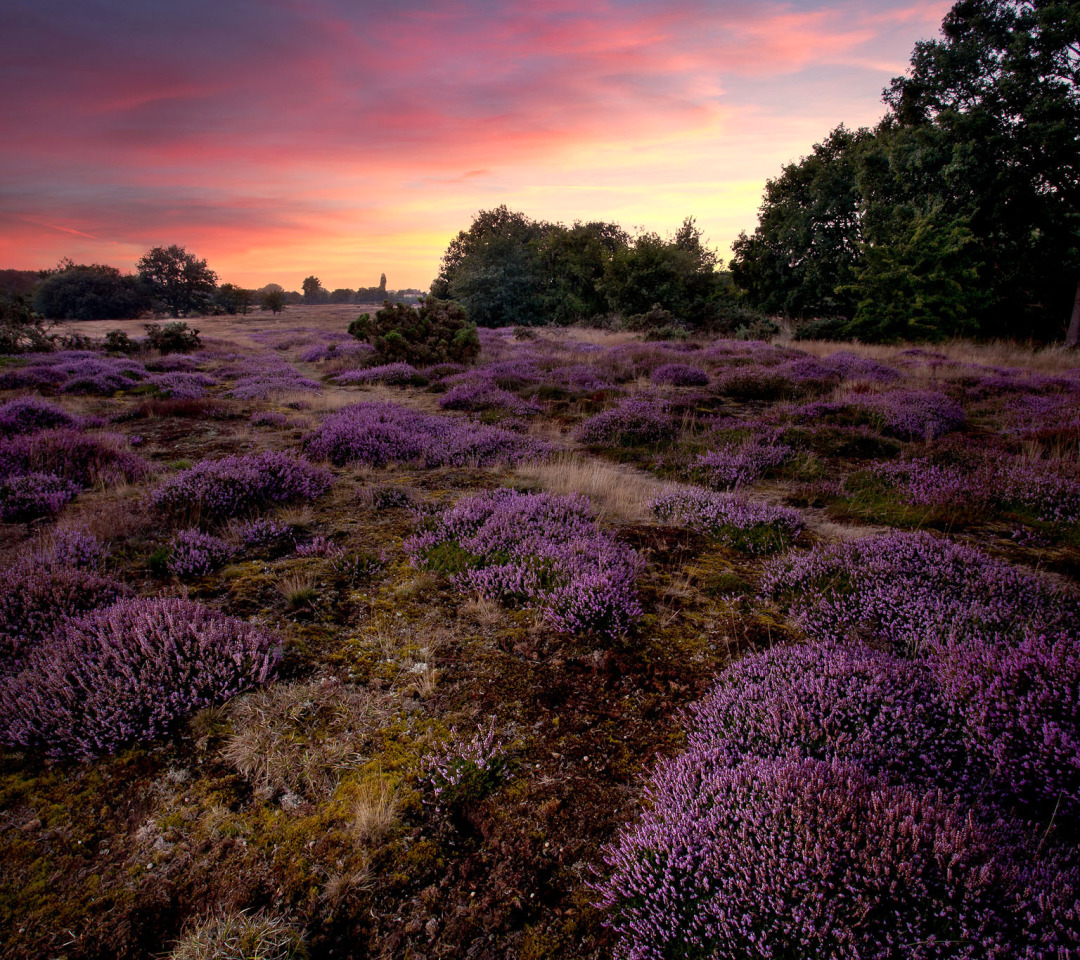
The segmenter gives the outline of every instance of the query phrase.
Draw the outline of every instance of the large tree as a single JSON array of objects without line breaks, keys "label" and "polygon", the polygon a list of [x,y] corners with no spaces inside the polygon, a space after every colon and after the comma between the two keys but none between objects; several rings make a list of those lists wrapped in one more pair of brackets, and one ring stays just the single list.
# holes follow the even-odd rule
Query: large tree
[{"label": "large tree", "polygon": [[137,262],[138,275],[149,291],[156,306],[176,317],[192,313],[206,313],[210,310],[218,276],[208,267],[205,259],[199,259],[178,244],[165,247],[154,247]]},{"label": "large tree", "polygon": [[135,276],[122,274],[117,268],[99,264],[77,264],[65,259],[57,269],[42,281],[34,293],[33,306],[45,318],[55,320],[65,319],[88,320],[134,318],[150,308],[147,293]]}]

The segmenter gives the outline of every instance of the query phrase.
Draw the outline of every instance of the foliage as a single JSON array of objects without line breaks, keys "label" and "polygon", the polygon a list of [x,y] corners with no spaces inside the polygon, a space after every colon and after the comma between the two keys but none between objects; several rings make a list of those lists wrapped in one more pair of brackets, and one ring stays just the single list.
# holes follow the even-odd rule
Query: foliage
[{"label": "foliage", "polygon": [[415,308],[409,304],[384,302],[382,308],[372,316],[363,313],[349,328],[349,333],[373,345],[375,359],[383,363],[409,363],[417,367],[446,362],[468,363],[475,359],[481,349],[475,325],[468,322],[462,308],[455,303],[428,297]]},{"label": "foliage", "polygon": [[450,571],[459,590],[535,607],[551,627],[560,632],[589,632],[611,637],[625,632],[641,613],[634,584],[642,563],[634,551],[597,530],[586,499],[548,494],[525,494],[506,488],[465,498],[439,517],[431,528],[409,539],[405,548],[417,566]]},{"label": "foliage", "polygon": [[728,494],[719,494],[697,488],[689,488],[665,494],[652,501],[650,507],[657,519],[664,522],[688,527],[741,551],[752,554],[765,554],[787,547],[803,529],[802,519],[796,511],[783,507],[754,502]]},{"label": "foliage", "polygon": [[150,308],[150,302],[146,291],[135,276],[122,274],[117,268],[99,264],[77,264],[65,259],[56,271],[49,274],[35,291],[33,300],[34,308],[47,319],[101,320],[135,318]]},{"label": "foliage", "polygon": [[650,374],[650,380],[656,384],[664,384],[674,386],[706,386],[709,382],[709,374],[700,367],[677,363],[675,364],[666,364],[653,369]]},{"label": "foliage", "polygon": [[424,756],[421,761],[425,781],[433,797],[436,811],[460,807],[467,803],[481,800],[495,788],[502,778],[505,765],[505,746],[497,737],[495,723],[493,717],[486,730],[481,724],[474,735],[467,739],[451,728],[451,740],[438,751]]},{"label": "foliage", "polygon": [[142,344],[132,339],[127,332],[119,329],[114,329],[106,333],[103,342],[104,349],[110,353],[116,353],[129,356],[138,353],[142,348]]},{"label": "foliage", "polygon": [[238,619],[223,616],[201,604],[184,599],[124,599],[69,622],[30,653],[21,672],[0,683],[0,734],[8,745],[37,750],[54,757],[90,758],[114,751],[128,741],[153,739],[166,733],[172,722],[198,709],[270,680],[281,652],[275,640],[260,629]]},{"label": "foliage", "polygon": [[296,501],[315,499],[328,491],[333,482],[332,473],[298,458],[274,450],[256,454],[227,456],[218,460],[204,460],[168,479],[151,494],[151,503],[158,512],[175,519],[225,519]]},{"label": "foliage", "polygon": [[205,259],[201,260],[178,244],[167,247],[156,247],[147,252],[137,263],[139,279],[147,288],[155,306],[177,317],[191,313],[206,313],[210,310],[217,279],[216,274],[208,267]]},{"label": "foliage", "polygon": [[189,353],[202,348],[198,329],[189,328],[186,322],[172,322],[164,325],[154,324],[145,325],[147,345],[151,348],[159,351],[163,354],[176,353]]},{"label": "foliage", "polygon": [[78,487],[69,480],[51,473],[29,472],[0,478],[0,522],[7,523],[33,520],[57,515],[65,504],[75,497]]},{"label": "foliage", "polygon": [[47,428],[66,427],[73,427],[77,425],[77,419],[59,406],[34,396],[21,396],[0,404],[0,436],[9,436],[17,434],[28,433]]},{"label": "foliage", "polygon": [[70,481],[84,489],[99,483],[121,483],[141,479],[149,470],[149,465],[132,451],[122,435],[106,433],[85,433],[70,427],[56,427],[20,434],[0,441],[0,478],[24,474],[52,474]]},{"label": "foliage", "polygon": [[693,469],[707,485],[716,489],[733,489],[755,483],[771,469],[780,466],[792,454],[792,447],[773,441],[769,437],[753,435],[740,442],[727,444],[702,454],[694,461]]},{"label": "foliage", "polygon": [[305,451],[314,458],[328,460],[339,466],[353,463],[380,466],[390,463],[417,463],[424,466],[513,463],[545,455],[546,447],[537,440],[496,427],[476,424],[422,413],[390,403],[374,404],[361,403],[347,407],[327,417],[317,430],[304,439]]},{"label": "foliage", "polygon": [[0,294],[0,354],[15,354],[29,352],[47,351],[52,349],[56,338],[51,335],[43,317],[34,312],[25,296],[17,294]]},{"label": "foliage", "polygon": [[260,309],[265,310],[270,310],[274,315],[279,313],[286,307],[286,296],[283,290],[279,288],[277,289],[264,289],[259,295],[259,301]]},{"label": "foliage", "polygon": [[226,541],[194,528],[179,531],[170,542],[167,564],[169,571],[178,578],[185,578],[203,576],[207,575],[229,560],[233,553],[232,547]]},{"label": "foliage", "polygon": [[216,308],[225,313],[231,315],[240,314],[246,316],[255,298],[255,292],[230,283],[220,284],[214,294],[214,304]]},{"label": "foliage", "polygon": [[313,275],[305,278],[302,284],[303,300],[304,304],[324,304],[330,302],[330,293],[323,288],[319,279]]},{"label": "foliage", "polygon": [[574,438],[579,442],[591,445],[624,446],[659,443],[674,436],[675,430],[670,408],[666,403],[642,397],[630,397],[622,400],[616,405],[585,420],[574,430]]}]

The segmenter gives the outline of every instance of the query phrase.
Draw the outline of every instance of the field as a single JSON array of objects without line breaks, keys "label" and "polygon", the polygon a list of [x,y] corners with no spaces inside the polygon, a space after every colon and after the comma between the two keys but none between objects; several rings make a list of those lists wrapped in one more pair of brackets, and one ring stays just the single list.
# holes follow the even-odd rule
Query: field
[{"label": "field", "polygon": [[[0,550],[9,581],[0,614],[0,955],[15,958],[286,956],[384,958],[756,957],[770,936],[801,947],[800,956],[1079,956],[1080,814],[1080,365],[1071,352],[964,343],[922,348],[718,340],[649,343],[629,334],[577,329],[481,330],[482,354],[470,368],[382,369],[344,330],[356,306],[199,320],[203,349],[190,354],[58,354],[0,359]],[[846,871],[821,906],[809,839],[837,849]],[[79,323],[89,337],[139,323]],[[225,953],[220,942],[248,937],[248,953]],[[154,638],[167,635],[171,652],[158,663]]]}]

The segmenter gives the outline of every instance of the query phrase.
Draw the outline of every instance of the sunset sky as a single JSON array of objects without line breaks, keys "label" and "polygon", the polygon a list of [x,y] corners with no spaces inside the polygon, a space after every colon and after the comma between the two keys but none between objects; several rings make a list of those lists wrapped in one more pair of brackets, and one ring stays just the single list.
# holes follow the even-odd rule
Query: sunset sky
[{"label": "sunset sky", "polygon": [[5,0],[0,18],[4,44],[0,79],[0,268],[50,268],[62,257],[129,268],[150,246],[178,243],[207,260],[223,280],[254,287],[273,281],[295,290],[312,273],[328,288],[374,285],[385,271],[390,288],[428,287],[448,240],[480,211],[504,203],[539,220],[607,220],[668,234],[691,214],[724,259],[740,229],[753,230],[764,182],[839,124],[870,125],[882,115],[881,88],[905,69],[915,41],[934,36],[950,2],[907,0],[864,2],[735,3],[724,0],[402,0],[191,0],[181,3],[152,0]]}]

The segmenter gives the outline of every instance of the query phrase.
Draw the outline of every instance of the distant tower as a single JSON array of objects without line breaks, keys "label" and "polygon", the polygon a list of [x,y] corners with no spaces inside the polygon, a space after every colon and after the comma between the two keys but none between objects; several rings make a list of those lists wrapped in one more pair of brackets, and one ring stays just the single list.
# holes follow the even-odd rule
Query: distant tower
[{"label": "distant tower", "polygon": [[385,295],[386,289],[387,279],[385,273],[380,274],[380,281],[379,288],[380,294]]}]

